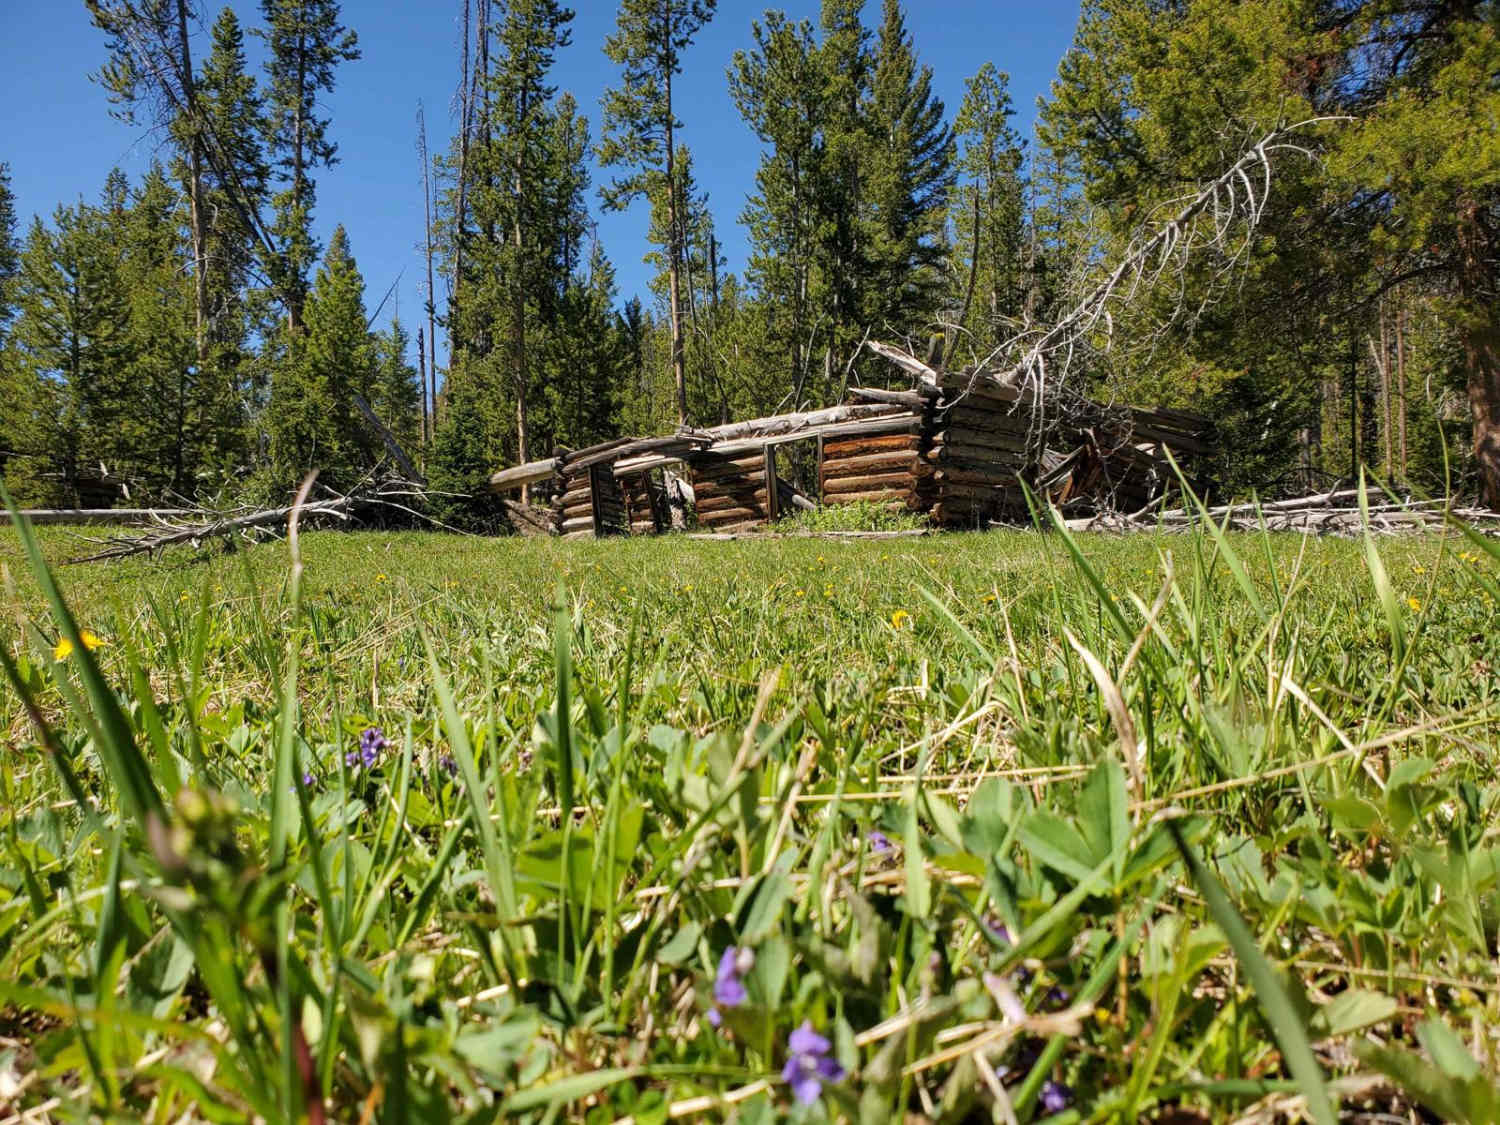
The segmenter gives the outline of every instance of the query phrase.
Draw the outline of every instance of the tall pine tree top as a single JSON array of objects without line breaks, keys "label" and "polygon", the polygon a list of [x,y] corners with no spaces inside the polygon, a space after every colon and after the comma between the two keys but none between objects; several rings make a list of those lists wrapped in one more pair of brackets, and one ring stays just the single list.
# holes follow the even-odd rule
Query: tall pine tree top
[{"label": "tall pine tree top", "polygon": [[603,138],[598,149],[601,163],[611,166],[636,167],[636,171],[615,179],[600,191],[608,208],[623,208],[637,197],[650,194],[668,158],[668,130],[682,127],[676,119],[669,87],[672,77],[681,72],[681,56],[700,28],[712,18],[718,0],[620,0],[616,32],[606,39],[604,53],[621,68],[621,83],[603,95]]},{"label": "tall pine tree top", "polygon": [[13,290],[14,280],[19,268],[19,247],[17,241],[17,218],[14,195],[11,187],[9,164],[0,163],[0,347],[4,346],[6,330],[13,315]]}]

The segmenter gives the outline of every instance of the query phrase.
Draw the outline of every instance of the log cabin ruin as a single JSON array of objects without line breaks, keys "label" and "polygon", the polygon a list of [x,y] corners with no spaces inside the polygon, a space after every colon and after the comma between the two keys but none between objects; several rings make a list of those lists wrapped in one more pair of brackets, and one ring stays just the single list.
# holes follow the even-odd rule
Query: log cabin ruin
[{"label": "log cabin ruin", "polygon": [[[691,524],[710,532],[749,532],[801,510],[865,502],[926,517],[933,527],[956,529],[1030,521],[1026,489],[1072,514],[1137,513],[1167,498],[1177,480],[1168,453],[1196,486],[1212,440],[1207,419],[1180,411],[1107,405],[1080,400],[1050,411],[1026,391],[979,372],[937,372],[899,350],[878,344],[871,348],[916,378],[909,391],[851,387],[846,402],[832,408],[781,415],[649,438],[623,438],[498,471],[489,480],[517,532],[572,537],[655,534]],[[530,489],[529,504],[514,496]]]}]

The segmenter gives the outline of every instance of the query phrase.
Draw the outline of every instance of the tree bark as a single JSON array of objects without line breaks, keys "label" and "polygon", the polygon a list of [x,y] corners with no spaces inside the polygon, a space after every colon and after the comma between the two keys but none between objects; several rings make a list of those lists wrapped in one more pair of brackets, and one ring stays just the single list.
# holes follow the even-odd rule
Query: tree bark
[{"label": "tree bark", "polygon": [[674,119],[672,84],[675,59],[673,50],[669,7],[665,39],[667,55],[664,78],[665,107],[664,134],[668,214],[668,255],[670,322],[670,359],[674,383],[679,425],[686,425],[688,420],[681,318],[680,271],[682,244],[679,231],[676,182],[675,178]]},{"label": "tree bark", "polygon": [[1494,232],[1490,229],[1485,207],[1474,197],[1461,198],[1458,208],[1458,236],[1460,296],[1460,334],[1468,377],[1468,395],[1473,423],[1473,449],[1480,480],[1482,504],[1489,508],[1500,511],[1500,312],[1493,259],[1496,249]]}]

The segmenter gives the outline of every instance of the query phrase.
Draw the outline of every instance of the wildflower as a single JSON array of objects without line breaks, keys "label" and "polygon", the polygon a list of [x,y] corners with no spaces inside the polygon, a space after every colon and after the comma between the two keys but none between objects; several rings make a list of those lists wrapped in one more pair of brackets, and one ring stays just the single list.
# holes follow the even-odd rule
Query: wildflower
[{"label": "wildflower", "polygon": [[754,953],[748,948],[731,946],[726,948],[720,960],[713,988],[715,1004],[706,1014],[707,1022],[716,1029],[722,1025],[721,1008],[729,1009],[740,1006],[749,997],[742,978],[754,966]]},{"label": "wildflower", "polygon": [[754,966],[754,952],[747,948],[731,946],[726,948],[720,960],[713,990],[717,1007],[734,1008],[744,1003],[748,996],[742,977]]},{"label": "wildflower", "polygon": [[1421,575],[1425,573],[1425,567],[1419,564],[1415,564],[1412,568],[1413,573],[1417,575]]},{"label": "wildflower", "polygon": [[1040,1098],[1042,1108],[1050,1115],[1060,1113],[1071,1105],[1073,1096],[1072,1090],[1064,1084],[1049,1080],[1043,1086]]},{"label": "wildflower", "polygon": [[451,755],[445,754],[440,756],[438,764],[441,771],[451,778],[456,777],[458,773],[458,767],[454,758]]},{"label": "wildflower", "polygon": [[188,591],[184,590],[179,594],[179,602],[185,603],[190,600],[190,595]]},{"label": "wildflower", "polygon": [[981,604],[993,604],[997,599],[994,593],[984,595],[981,599]]},{"label": "wildflower", "polygon": [[[61,637],[53,650],[54,660],[59,661],[66,659],[74,650],[74,646],[70,638]],[[91,651],[99,648],[106,643],[99,637],[86,628],[80,631],[80,638],[85,648]]]},{"label": "wildflower", "polygon": [[985,917],[983,921],[986,929],[994,938],[1007,944],[1014,944],[1014,939],[1009,929],[1000,919],[996,913],[990,912]]},{"label": "wildflower", "polygon": [[1065,989],[1055,985],[1046,993],[1045,1000],[1048,1005],[1056,1009],[1065,1008],[1071,998],[1071,994]]},{"label": "wildflower", "polygon": [[890,854],[894,849],[892,842],[880,829],[871,829],[867,836],[868,842],[875,853],[882,855]]},{"label": "wildflower", "polygon": [[361,733],[358,749],[348,752],[345,759],[346,765],[352,768],[364,767],[369,768],[375,764],[380,753],[388,746],[388,741],[379,727],[368,727]]},{"label": "wildflower", "polygon": [[824,1082],[836,1082],[844,1077],[844,1069],[831,1055],[831,1044],[828,1040],[814,1031],[809,1020],[791,1033],[788,1039],[788,1058],[782,1072],[783,1079],[788,1083],[796,1100],[804,1106],[810,1106],[820,1098]]},{"label": "wildflower", "polygon": [[910,620],[910,614],[905,609],[897,609],[891,616],[891,625],[893,629],[901,629],[905,623]]},{"label": "wildflower", "polygon": [[1412,612],[1420,612],[1422,605],[1419,599],[1412,597],[1408,597],[1407,603]]},{"label": "wildflower", "polygon": [[804,588],[797,588],[794,592],[794,596],[799,597],[799,598],[804,596],[805,592]]},{"label": "wildflower", "polygon": [[384,583],[387,579],[386,574],[382,573],[377,573],[374,580],[378,583]]}]

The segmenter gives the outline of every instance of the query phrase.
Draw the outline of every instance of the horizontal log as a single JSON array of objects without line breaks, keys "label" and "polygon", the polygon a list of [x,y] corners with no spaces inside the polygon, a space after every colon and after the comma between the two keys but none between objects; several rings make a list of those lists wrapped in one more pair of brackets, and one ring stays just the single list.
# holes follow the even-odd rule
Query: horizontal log
[{"label": "horizontal log", "polygon": [[495,472],[489,479],[489,486],[492,491],[498,492],[515,490],[527,485],[540,482],[555,476],[562,463],[560,459],[555,457],[531,462]]},{"label": "horizontal log", "polygon": [[711,481],[701,481],[695,488],[695,499],[702,500],[713,496],[730,495],[745,495],[755,492],[765,492],[765,481],[763,477],[734,477]]},{"label": "horizontal log", "polygon": [[839,478],[825,481],[823,489],[825,498],[833,495],[884,489],[899,490],[905,492],[911,491],[915,484],[915,479],[908,471]]},{"label": "horizontal log", "polygon": [[824,480],[863,475],[873,471],[888,470],[901,470],[910,472],[919,460],[914,450],[895,450],[847,457],[826,459],[822,466],[822,476]]},{"label": "horizontal log", "polygon": [[861,400],[896,405],[919,411],[925,409],[937,396],[937,392],[931,388],[924,387],[922,391],[893,391],[875,388],[851,387],[848,393],[853,397]]},{"label": "horizontal log", "polygon": [[841,493],[825,498],[825,505],[832,506],[865,502],[894,504],[915,511],[918,506],[917,498],[909,490],[893,489],[874,489],[860,492]]},{"label": "horizontal log", "polygon": [[913,449],[919,448],[920,438],[912,433],[895,434],[845,438],[833,440],[825,439],[823,449],[825,461],[846,456],[856,456],[871,452]]},{"label": "horizontal log", "polygon": [[852,404],[805,412],[766,417],[709,428],[701,432],[716,443],[731,442],[746,438],[762,438],[786,435],[822,426],[872,418],[899,412],[901,408],[882,404]]},{"label": "horizontal log", "polygon": [[566,532],[562,534],[561,538],[566,539],[578,539],[593,538],[594,534],[592,530],[576,530],[571,532]]},{"label": "horizontal log", "polygon": [[989,433],[963,429],[949,429],[935,434],[932,445],[934,450],[941,448],[959,448],[982,451],[984,455],[1020,455],[1023,460],[1029,449],[1024,438],[997,433]]},{"label": "horizontal log", "polygon": [[752,463],[727,463],[716,465],[694,466],[691,478],[695,485],[699,482],[710,483],[721,480],[740,478],[765,479],[765,468],[763,459],[758,457]]},{"label": "horizontal log", "polygon": [[699,515],[699,524],[706,526],[719,526],[725,523],[732,523],[748,521],[756,521],[763,522],[768,518],[762,509],[742,508],[728,508]]},{"label": "horizontal log", "polygon": [[989,412],[963,409],[950,411],[936,416],[932,427],[933,433],[955,428],[980,433],[989,433],[1023,439],[1030,434],[1032,419],[1027,415],[1010,415],[1002,411]]},{"label": "horizontal log", "polygon": [[695,509],[700,516],[717,511],[742,508],[756,511],[764,515],[768,512],[765,493],[757,493],[738,496],[718,496],[702,500],[695,505]]},{"label": "horizontal log", "polygon": [[562,533],[566,535],[581,530],[594,531],[594,522],[592,516],[586,516],[563,520],[561,527]]}]

